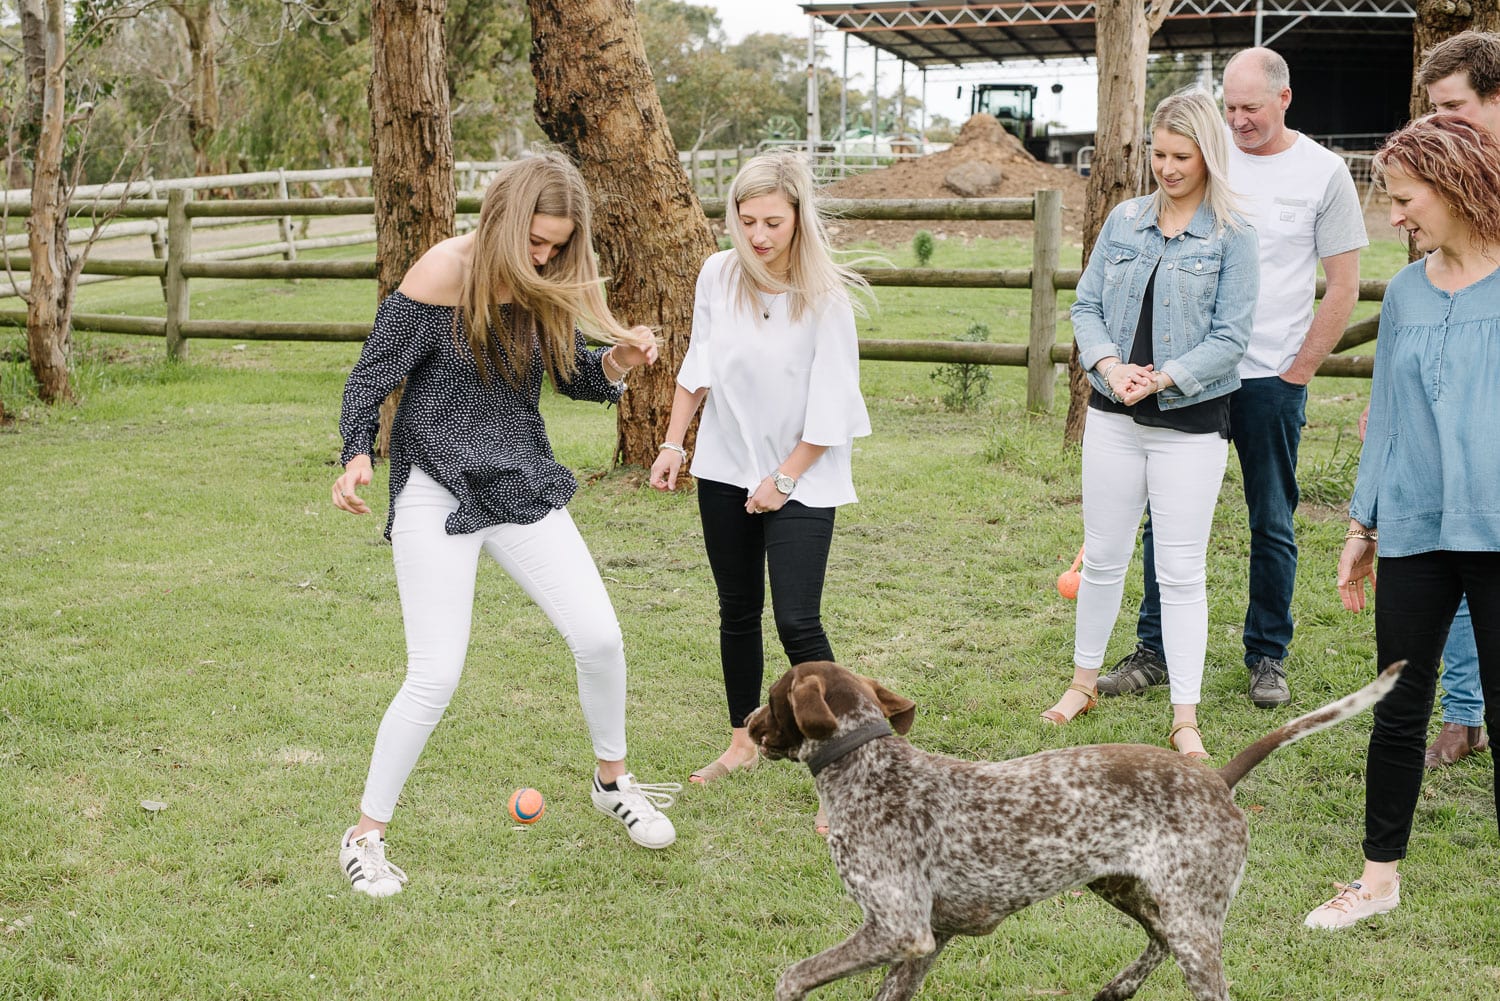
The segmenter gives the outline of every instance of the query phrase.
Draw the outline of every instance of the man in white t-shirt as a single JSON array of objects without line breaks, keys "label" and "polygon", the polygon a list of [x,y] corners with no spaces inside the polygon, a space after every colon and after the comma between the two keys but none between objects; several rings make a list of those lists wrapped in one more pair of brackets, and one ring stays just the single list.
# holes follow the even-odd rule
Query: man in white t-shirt
[{"label": "man in white t-shirt", "polygon": [[[1224,68],[1224,110],[1232,141],[1228,175],[1244,215],[1255,226],[1259,241],[1260,289],[1249,347],[1238,370],[1243,384],[1231,397],[1231,436],[1240,462],[1251,531],[1248,604],[1243,634],[1251,702],[1270,708],[1291,701],[1284,666],[1293,631],[1291,605],[1297,562],[1293,517],[1299,496],[1295,475],[1309,381],[1340,338],[1358,296],[1359,250],[1368,245],[1361,203],[1343,159],[1284,124],[1292,96],[1286,62],[1270,49],[1254,48],[1238,52]],[[1145,538],[1145,594],[1138,621],[1138,647],[1098,681],[1101,695],[1125,694],[1167,682],[1149,520]],[[1315,284],[1320,261],[1328,282],[1320,307],[1314,310]]]}]

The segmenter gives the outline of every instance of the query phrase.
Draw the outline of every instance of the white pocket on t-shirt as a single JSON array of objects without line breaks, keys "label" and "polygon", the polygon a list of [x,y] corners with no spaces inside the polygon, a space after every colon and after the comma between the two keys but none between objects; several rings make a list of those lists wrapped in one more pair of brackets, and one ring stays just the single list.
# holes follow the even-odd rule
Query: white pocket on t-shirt
[{"label": "white pocket on t-shirt", "polygon": [[1292,233],[1303,229],[1312,218],[1312,206],[1308,200],[1277,197],[1272,201],[1269,223],[1272,230],[1283,233]]}]

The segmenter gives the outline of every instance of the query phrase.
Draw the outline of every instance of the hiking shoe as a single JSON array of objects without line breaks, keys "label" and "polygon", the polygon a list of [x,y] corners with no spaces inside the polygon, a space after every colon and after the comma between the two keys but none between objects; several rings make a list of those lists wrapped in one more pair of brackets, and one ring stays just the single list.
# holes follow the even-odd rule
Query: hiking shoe
[{"label": "hiking shoe", "polygon": [[1377,898],[1365,890],[1359,880],[1348,884],[1333,884],[1340,891],[1338,895],[1316,908],[1307,915],[1304,921],[1305,927],[1319,929],[1338,929],[1347,927],[1365,918],[1393,910],[1400,902],[1399,875],[1388,896]]},{"label": "hiking shoe", "polygon": [[1291,700],[1290,690],[1287,683],[1283,661],[1273,658],[1261,656],[1250,668],[1249,697],[1253,704],[1261,708],[1274,708],[1288,704]]},{"label": "hiking shoe", "polygon": [[1140,643],[1133,652],[1120,660],[1105,674],[1097,679],[1097,693],[1104,696],[1114,696],[1137,693],[1151,687],[1168,684],[1167,666],[1163,658]]},{"label": "hiking shoe", "polygon": [[614,817],[623,823],[631,840],[645,848],[658,849],[667,847],[675,841],[676,833],[671,822],[660,809],[670,807],[674,801],[674,794],[681,791],[680,783],[641,784],[637,782],[632,774],[627,773],[616,779],[616,790],[605,790],[596,771],[593,779],[591,796],[594,807],[601,812]]},{"label": "hiking shoe", "polygon": [[339,861],[354,890],[378,898],[389,896],[401,892],[402,884],[407,882],[406,873],[385,858],[385,841],[378,831],[369,831],[357,838],[351,838],[354,828],[350,827],[341,840]]}]

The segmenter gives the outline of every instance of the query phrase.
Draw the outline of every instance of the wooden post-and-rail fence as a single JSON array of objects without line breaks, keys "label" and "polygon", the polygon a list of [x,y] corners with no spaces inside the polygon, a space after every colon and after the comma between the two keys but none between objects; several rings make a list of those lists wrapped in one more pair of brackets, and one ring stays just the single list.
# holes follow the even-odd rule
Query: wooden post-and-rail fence
[{"label": "wooden post-and-rail fence", "polygon": [[[163,337],[170,357],[182,357],[189,339],[316,341],[362,341],[369,334],[369,323],[195,320],[190,317],[189,281],[194,278],[251,279],[331,278],[374,279],[375,261],[211,260],[192,256],[192,231],[194,219],[374,214],[373,198],[339,198],[196,200],[191,189],[171,189],[166,199],[134,199],[115,207],[119,217],[167,219],[166,259],[90,259],[83,266],[84,274],[158,277],[164,282],[165,318],[75,313],[72,324],[77,330]],[[861,268],[861,272],[874,286],[961,288],[1031,289],[1029,336],[1026,345],[929,340],[860,339],[861,359],[1022,366],[1027,369],[1027,408],[1041,412],[1051,408],[1056,380],[1055,365],[1069,361],[1070,345],[1057,342],[1057,291],[1077,288],[1080,270],[1059,268],[1062,234],[1060,192],[1045,189],[1026,199],[825,200],[822,204],[835,218],[892,220],[1034,220],[1032,268],[1015,269]],[[1334,355],[1322,364],[1318,374],[1370,377],[1373,357]],[[1378,318],[1372,317],[1349,326],[1334,351],[1340,352],[1375,339]],[[1380,301],[1386,281],[1361,281],[1360,300]],[[25,327],[26,312],[0,309],[0,323]],[[707,215],[721,219],[726,207],[722,198],[702,201]],[[459,196],[459,213],[478,213],[479,196]],[[10,268],[21,272],[29,266],[26,254],[9,254]],[[11,215],[27,215],[29,206],[11,204]]]}]

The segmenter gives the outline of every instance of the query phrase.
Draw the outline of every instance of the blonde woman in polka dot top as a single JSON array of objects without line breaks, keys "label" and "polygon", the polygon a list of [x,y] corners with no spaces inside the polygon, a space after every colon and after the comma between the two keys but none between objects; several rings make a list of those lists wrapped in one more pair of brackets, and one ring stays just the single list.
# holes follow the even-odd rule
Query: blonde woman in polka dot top
[{"label": "blonde woman in polka dot top", "polygon": [[[658,807],[670,805],[676,786],[639,784],[625,767],[625,661],[619,624],[590,553],[565,507],[577,487],[571,472],[555,461],[538,406],[544,368],[558,391],[571,398],[612,404],[621,397],[629,370],[658,358],[654,337],[647,327],[624,328],[608,311],[594,262],[587,191],[576,167],[559,153],[524,158],[504,167],[488,187],[475,231],[441,242],[426,252],[379,308],[372,332],[346,384],[340,421],[344,470],[332,486],[333,505],[355,516],[371,513],[356,489],[371,482],[371,456],[382,400],[405,382],[391,435],[390,511],[385,534],[391,540],[407,641],[407,675],[378,728],[358,821],[341,840],[340,862],[354,890],[379,897],[399,892],[407,876],[385,858],[384,833],[407,778],[457,686],[467,650],[478,561],[482,551],[500,564],[552,620],[572,652],[583,711],[597,761],[591,794],[595,807],[620,821],[633,842],[661,849],[675,840],[673,825]],[[578,324],[613,346],[589,350]]]}]

